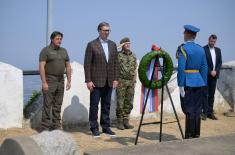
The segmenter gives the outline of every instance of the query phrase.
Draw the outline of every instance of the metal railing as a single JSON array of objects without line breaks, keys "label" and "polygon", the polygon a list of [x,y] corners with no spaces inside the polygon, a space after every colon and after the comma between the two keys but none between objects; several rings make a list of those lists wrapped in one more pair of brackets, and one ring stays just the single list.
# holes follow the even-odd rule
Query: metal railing
[{"label": "metal railing", "polygon": [[[39,75],[39,71],[37,70],[23,70],[23,74],[24,76],[31,75]],[[223,66],[222,65],[221,70],[232,70],[232,67],[229,67]],[[174,67],[174,70],[177,71],[178,67]]]}]

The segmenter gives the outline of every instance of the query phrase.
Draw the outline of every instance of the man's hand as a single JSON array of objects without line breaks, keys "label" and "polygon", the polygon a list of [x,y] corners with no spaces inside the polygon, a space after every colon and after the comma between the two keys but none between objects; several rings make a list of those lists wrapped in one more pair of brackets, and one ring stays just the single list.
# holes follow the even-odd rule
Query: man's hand
[{"label": "man's hand", "polygon": [[214,77],[215,77],[217,73],[216,72],[214,69],[212,72],[211,70],[211,76]]},{"label": "man's hand", "polygon": [[118,81],[113,81],[113,88],[117,88],[118,84]]},{"label": "man's hand", "polygon": [[184,87],[179,87],[181,97],[184,97],[185,95]]},{"label": "man's hand", "polygon": [[71,87],[71,82],[67,82],[66,86],[66,90],[69,90]]},{"label": "man's hand", "polygon": [[92,81],[87,83],[87,88],[91,91],[93,91],[93,89],[95,86]]},{"label": "man's hand", "polygon": [[49,89],[48,84],[46,80],[45,69],[46,61],[40,61],[39,65],[39,69],[40,75],[42,82],[42,90],[43,92],[47,92]]},{"label": "man's hand", "polygon": [[43,92],[47,92],[49,88],[47,82],[43,82],[42,84],[42,88]]}]

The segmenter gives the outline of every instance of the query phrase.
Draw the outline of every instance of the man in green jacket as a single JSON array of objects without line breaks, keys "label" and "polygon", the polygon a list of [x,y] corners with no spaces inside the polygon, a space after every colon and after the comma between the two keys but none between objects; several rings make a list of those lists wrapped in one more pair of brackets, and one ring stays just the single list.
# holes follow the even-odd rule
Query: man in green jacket
[{"label": "man in green jacket", "polygon": [[39,60],[39,66],[40,76],[42,81],[43,103],[42,118],[42,122],[41,124],[42,130],[49,130],[60,129],[61,127],[61,116],[60,116],[64,93],[64,72],[66,71],[67,78],[66,89],[67,90],[69,90],[71,86],[71,68],[69,60],[69,57],[66,49],[62,47],[61,46],[63,35],[61,32],[55,31],[51,34],[50,40],[51,38],[51,44],[42,49],[40,53]]}]

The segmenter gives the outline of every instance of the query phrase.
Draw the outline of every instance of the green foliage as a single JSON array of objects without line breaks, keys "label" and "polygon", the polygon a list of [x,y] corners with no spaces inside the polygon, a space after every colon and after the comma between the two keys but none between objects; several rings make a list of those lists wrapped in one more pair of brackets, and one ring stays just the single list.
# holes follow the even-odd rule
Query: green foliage
[{"label": "green foliage", "polygon": [[37,91],[35,89],[30,97],[29,101],[28,101],[23,110],[24,114],[25,114],[25,113],[29,106],[30,107],[33,103],[34,102],[35,102],[41,94],[41,91]]}]

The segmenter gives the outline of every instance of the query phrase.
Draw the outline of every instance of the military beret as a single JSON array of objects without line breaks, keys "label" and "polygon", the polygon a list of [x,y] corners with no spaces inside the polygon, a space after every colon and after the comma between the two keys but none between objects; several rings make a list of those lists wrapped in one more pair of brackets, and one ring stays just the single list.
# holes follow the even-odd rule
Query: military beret
[{"label": "military beret", "polygon": [[120,44],[127,43],[125,42],[130,42],[130,39],[128,37],[124,37],[126,38],[121,39]]},{"label": "military beret", "polygon": [[123,38],[120,42],[120,46],[119,44],[117,48],[119,48],[117,49],[122,48],[122,45],[123,47],[126,43],[130,42],[130,39],[127,37]]}]

